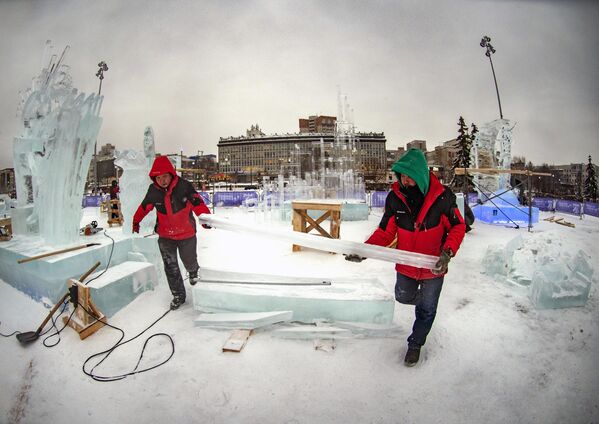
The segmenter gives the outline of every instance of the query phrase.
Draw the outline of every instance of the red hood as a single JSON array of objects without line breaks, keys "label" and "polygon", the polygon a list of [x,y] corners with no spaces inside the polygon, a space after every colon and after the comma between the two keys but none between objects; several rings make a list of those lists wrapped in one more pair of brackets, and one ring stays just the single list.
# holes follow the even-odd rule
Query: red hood
[{"label": "red hood", "polygon": [[149,173],[150,178],[155,182],[155,177],[166,173],[170,173],[173,177],[174,180],[177,176],[176,171],[174,167],[170,161],[167,156],[158,156],[155,160]]}]

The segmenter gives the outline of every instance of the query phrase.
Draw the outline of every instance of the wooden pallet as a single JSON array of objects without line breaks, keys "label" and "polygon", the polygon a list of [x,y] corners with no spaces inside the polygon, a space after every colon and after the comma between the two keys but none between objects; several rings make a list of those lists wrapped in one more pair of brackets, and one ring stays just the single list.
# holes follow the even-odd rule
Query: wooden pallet
[{"label": "wooden pallet", "polygon": [[[341,217],[341,202],[335,202],[299,201],[292,201],[293,216],[292,220],[293,224],[293,230],[299,232],[308,233],[314,229],[322,236],[329,238],[339,239],[340,235]],[[324,211],[316,220],[308,215],[308,210]],[[330,217],[330,228],[328,232],[320,225],[322,222]],[[302,250],[300,245],[293,245],[292,249],[294,252]]]},{"label": "wooden pallet", "polygon": [[120,201],[117,199],[109,200],[109,205],[107,210],[108,218],[107,222],[111,228],[114,225],[122,226],[123,222],[123,217],[121,211]]},{"label": "wooden pallet", "polygon": [[75,279],[69,279],[67,285],[70,291],[76,291],[77,300],[78,304],[75,307],[75,311],[69,316],[63,316],[63,323],[71,327],[78,333],[81,341],[97,331],[106,324],[106,317],[94,304],[91,299],[89,287]]}]

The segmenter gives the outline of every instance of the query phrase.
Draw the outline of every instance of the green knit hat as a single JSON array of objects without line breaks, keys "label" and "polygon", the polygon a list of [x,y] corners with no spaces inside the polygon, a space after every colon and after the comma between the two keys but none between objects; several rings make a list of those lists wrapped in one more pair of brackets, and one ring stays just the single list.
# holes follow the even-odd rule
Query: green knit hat
[{"label": "green knit hat", "polygon": [[393,172],[406,175],[412,178],[416,183],[422,193],[426,195],[428,191],[430,179],[427,161],[422,151],[418,149],[412,148],[406,152],[403,156],[392,165],[391,169]]}]

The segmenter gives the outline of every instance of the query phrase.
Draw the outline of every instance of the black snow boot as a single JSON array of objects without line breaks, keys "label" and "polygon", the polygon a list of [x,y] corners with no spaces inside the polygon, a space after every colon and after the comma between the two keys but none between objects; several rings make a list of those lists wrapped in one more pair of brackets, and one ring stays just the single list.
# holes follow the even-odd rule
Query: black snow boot
[{"label": "black snow boot", "polygon": [[170,308],[171,310],[175,310],[179,308],[181,305],[185,303],[185,298],[184,298],[180,296],[174,296],[174,297],[170,304]]},{"label": "black snow boot", "polygon": [[408,347],[408,349],[405,356],[404,362],[405,366],[410,367],[411,367],[417,364],[419,360],[420,352],[420,347]]},{"label": "black snow boot", "polygon": [[194,286],[199,280],[198,273],[197,270],[194,274],[194,272],[189,273],[189,282],[191,286]]}]

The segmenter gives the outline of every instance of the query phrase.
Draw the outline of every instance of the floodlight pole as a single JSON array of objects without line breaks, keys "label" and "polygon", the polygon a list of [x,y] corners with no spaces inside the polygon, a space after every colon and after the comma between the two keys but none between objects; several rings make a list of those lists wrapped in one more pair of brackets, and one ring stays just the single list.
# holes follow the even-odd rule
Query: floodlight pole
[{"label": "floodlight pole", "polygon": [[487,36],[483,36],[480,43],[480,46],[486,49],[485,54],[489,59],[491,67],[495,85],[498,102],[500,114],[500,118],[503,119],[503,117],[498,86],[495,73],[494,68],[492,61],[491,54],[495,53],[496,51],[492,45],[490,44],[491,38]]},{"label": "floodlight pole", "polygon": [[[101,94],[102,82],[104,78],[104,72],[108,70],[108,66],[104,61],[100,61],[98,64],[99,69],[95,75],[100,81],[99,85],[98,96],[102,95]],[[96,192],[100,191],[99,190],[98,174],[97,161],[97,139],[94,145],[94,181]],[[117,172],[117,180],[118,178],[118,170]]]}]

